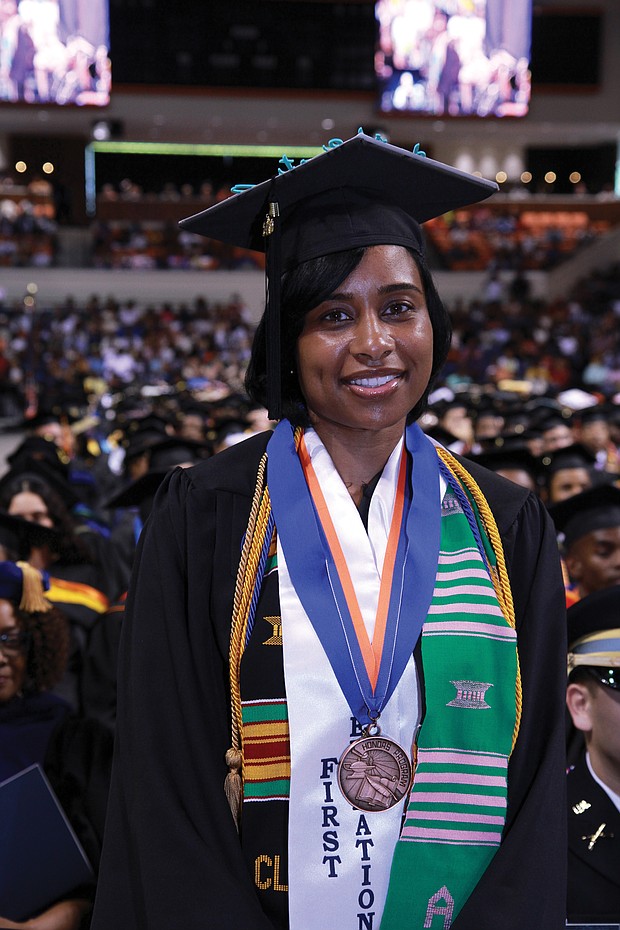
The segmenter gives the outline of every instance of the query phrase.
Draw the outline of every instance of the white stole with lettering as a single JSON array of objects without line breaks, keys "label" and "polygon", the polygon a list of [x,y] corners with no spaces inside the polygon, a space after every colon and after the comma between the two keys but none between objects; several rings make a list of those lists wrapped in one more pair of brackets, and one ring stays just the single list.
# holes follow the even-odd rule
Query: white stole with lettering
[{"label": "white stole with lettering", "polygon": [[[289,912],[291,930],[378,930],[385,901],[394,847],[399,837],[404,801],[387,811],[366,813],[353,809],[340,793],[336,773],[338,759],[351,740],[361,735],[317,636],[291,582],[279,540],[278,565],[286,689],[290,730],[291,774],[289,825]],[[368,633],[372,639],[382,568],[393,509],[402,442],[397,446],[386,465],[371,500],[367,535],[356,507],[317,434],[309,429],[304,436],[320,486],[327,502],[346,559]],[[380,719],[381,731],[409,752],[419,720],[420,705],[416,667],[412,656]]]}]

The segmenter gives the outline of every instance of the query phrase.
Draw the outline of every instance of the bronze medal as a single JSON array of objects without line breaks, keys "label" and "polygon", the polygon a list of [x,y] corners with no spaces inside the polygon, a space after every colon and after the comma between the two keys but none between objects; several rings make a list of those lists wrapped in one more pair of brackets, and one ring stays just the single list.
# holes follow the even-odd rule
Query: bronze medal
[{"label": "bronze medal", "polygon": [[388,810],[397,804],[408,794],[412,781],[412,765],[406,752],[394,741],[378,734],[364,736],[354,742],[343,752],[338,765],[338,785],[345,799],[355,808],[368,812]]}]

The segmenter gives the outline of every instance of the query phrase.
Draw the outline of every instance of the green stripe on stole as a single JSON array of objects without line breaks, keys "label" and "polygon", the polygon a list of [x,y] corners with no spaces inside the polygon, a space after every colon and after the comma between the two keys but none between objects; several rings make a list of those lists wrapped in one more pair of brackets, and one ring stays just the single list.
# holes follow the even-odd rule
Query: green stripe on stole
[{"label": "green stripe on stole", "polygon": [[[448,930],[496,852],[505,820],[507,791],[506,776],[515,723],[517,667],[516,635],[503,615],[468,521],[455,497],[448,488],[442,506],[440,561],[434,595],[422,636],[422,657],[424,670],[426,711],[417,744],[418,754],[414,783],[401,836],[395,850],[381,930],[424,930]],[[490,545],[481,528],[484,547],[488,554]]]}]

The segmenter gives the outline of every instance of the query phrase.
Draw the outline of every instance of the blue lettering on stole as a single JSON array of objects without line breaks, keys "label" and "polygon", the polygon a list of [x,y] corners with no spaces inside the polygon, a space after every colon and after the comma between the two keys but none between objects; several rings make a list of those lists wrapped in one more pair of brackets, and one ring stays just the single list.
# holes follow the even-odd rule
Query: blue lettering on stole
[{"label": "blue lettering on stole", "polygon": [[360,910],[358,914],[358,930],[373,930],[374,924],[375,911],[370,910],[374,903],[375,897],[371,885],[371,870],[372,864],[370,860],[369,849],[374,846],[371,830],[365,815],[361,814],[359,818],[356,833],[357,839],[355,845],[361,851],[360,862],[362,873],[362,886],[358,896],[358,906]]},{"label": "blue lettering on stole", "polygon": [[351,716],[350,718],[351,724],[350,739],[353,740],[361,738],[364,734],[363,727],[355,717]]},{"label": "blue lettering on stole", "polygon": [[321,780],[323,784],[324,796],[324,803],[322,807],[323,850],[326,854],[321,862],[328,867],[328,878],[338,878],[337,864],[341,864],[341,858],[337,853],[340,846],[337,829],[326,829],[330,827],[338,827],[339,823],[337,819],[338,811],[333,798],[332,790],[333,784],[332,777],[339,759],[329,757],[321,760]]}]

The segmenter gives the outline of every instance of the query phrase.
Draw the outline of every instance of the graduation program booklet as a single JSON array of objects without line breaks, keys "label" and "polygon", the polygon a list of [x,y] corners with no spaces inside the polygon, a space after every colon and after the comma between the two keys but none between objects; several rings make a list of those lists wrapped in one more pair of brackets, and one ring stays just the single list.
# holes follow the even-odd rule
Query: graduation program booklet
[{"label": "graduation program booklet", "polygon": [[24,920],[60,899],[82,884],[93,881],[93,870],[51,786],[39,765],[35,764],[0,783],[0,916],[14,920]]}]

